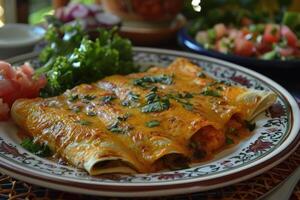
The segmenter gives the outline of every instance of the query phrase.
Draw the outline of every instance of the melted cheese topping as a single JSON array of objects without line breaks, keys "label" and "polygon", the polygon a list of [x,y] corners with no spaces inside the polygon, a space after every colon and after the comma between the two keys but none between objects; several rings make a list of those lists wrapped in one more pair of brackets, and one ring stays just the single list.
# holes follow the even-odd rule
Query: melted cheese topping
[{"label": "melted cheese topping", "polygon": [[[236,130],[245,131],[243,120],[251,118],[263,97],[258,95],[249,99],[249,90],[242,87],[232,86],[216,81],[204,73],[201,68],[184,59],[178,59],[167,68],[154,67],[143,73],[132,74],[125,76],[116,75],[110,76],[90,85],[83,84],[65,92],[60,96],[45,99],[39,98],[31,100],[17,100],[12,109],[12,115],[15,121],[38,141],[47,143],[57,156],[62,157],[74,166],[85,169],[92,174],[108,173],[111,166],[111,172],[123,172],[127,172],[129,167],[138,172],[152,172],[164,167],[160,160],[174,160],[178,155],[192,161],[199,161],[199,157],[203,158],[211,155],[226,145],[226,134],[231,126],[233,116],[238,119],[236,123],[240,124]],[[104,171],[100,172],[102,166]]]}]

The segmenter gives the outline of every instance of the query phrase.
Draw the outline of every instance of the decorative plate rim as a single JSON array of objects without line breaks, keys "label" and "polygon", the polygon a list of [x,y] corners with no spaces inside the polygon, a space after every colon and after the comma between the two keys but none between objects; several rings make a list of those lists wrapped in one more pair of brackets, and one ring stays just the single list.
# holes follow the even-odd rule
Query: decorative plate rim
[{"label": "decorative plate rim", "polygon": [[[38,173],[32,174],[28,177],[28,173],[33,171],[27,169],[27,171],[4,160],[0,163],[0,170],[12,176],[22,179],[26,179],[44,186],[58,189],[62,189],[57,186],[64,186],[64,189],[73,192],[77,192],[73,189],[79,189],[83,192],[91,194],[119,196],[125,192],[127,196],[136,196],[138,191],[139,196],[147,196],[150,192],[152,196],[181,193],[184,191],[177,189],[184,189],[185,193],[189,187],[190,192],[205,190],[227,185],[253,177],[269,169],[279,163],[291,153],[298,146],[298,142],[300,139],[298,132],[300,125],[294,122],[299,121],[299,108],[295,100],[284,88],[268,78],[254,71],[229,62],[193,53],[163,49],[140,47],[135,47],[133,50],[139,52],[169,54],[175,56],[188,57],[212,62],[228,68],[232,68],[247,74],[263,82],[283,96],[289,104],[291,112],[292,126],[288,136],[278,148],[266,156],[240,168],[227,172],[225,176],[221,173],[213,176],[206,180],[202,180],[198,178],[183,180],[178,180],[173,182],[151,183],[128,183],[124,184],[116,183],[102,183],[88,182],[88,181],[64,178],[48,174]],[[31,58],[37,53],[33,53],[19,56],[8,60],[10,62],[15,62],[22,59]],[[113,194],[120,192],[120,195]],[[155,191],[155,194],[151,193]],[[161,193],[157,191],[162,191]]]}]

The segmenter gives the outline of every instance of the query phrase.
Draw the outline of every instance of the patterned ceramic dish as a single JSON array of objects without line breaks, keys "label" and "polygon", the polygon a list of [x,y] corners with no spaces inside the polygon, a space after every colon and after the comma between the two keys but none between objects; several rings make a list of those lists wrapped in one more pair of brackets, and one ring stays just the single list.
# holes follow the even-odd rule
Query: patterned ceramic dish
[{"label": "patterned ceramic dish", "polygon": [[[257,126],[252,136],[235,147],[228,149],[217,155],[213,160],[193,166],[188,169],[147,174],[90,176],[85,172],[38,157],[25,150],[19,145],[20,141],[17,136],[17,129],[13,123],[0,123],[0,171],[18,179],[47,187],[71,192],[110,196],[156,196],[203,191],[232,184],[260,174],[279,163],[295,150],[300,139],[299,130],[299,109],[295,100],[286,90],[271,80],[255,72],[227,62],[194,54],[176,51],[145,48],[134,48],[134,59],[136,63],[142,66],[157,64],[162,65],[167,65],[178,56],[186,57],[201,66],[210,74],[219,79],[226,79],[234,83],[261,90],[271,90],[278,94],[277,102],[270,108],[255,119]],[[10,60],[14,64],[35,60],[37,56],[32,54],[23,56]]]}]

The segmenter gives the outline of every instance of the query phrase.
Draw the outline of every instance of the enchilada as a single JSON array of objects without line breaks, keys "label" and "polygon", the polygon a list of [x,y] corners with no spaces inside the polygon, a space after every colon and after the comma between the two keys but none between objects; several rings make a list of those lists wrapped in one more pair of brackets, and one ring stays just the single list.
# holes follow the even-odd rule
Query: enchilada
[{"label": "enchilada", "polygon": [[46,143],[55,154],[54,156],[63,158],[73,166],[87,170],[92,175],[107,173],[147,173],[170,168],[175,169],[186,167],[191,163],[200,161],[210,157],[229,143],[237,142],[239,138],[250,134],[248,124],[256,115],[270,106],[276,99],[276,95],[272,92],[252,90],[238,86],[234,86],[215,80],[204,72],[201,68],[182,58],[179,58],[166,68],[154,67],[145,72],[132,74],[125,76],[115,75],[107,77],[93,84],[83,84],[65,92],[60,96],[43,99],[42,98],[17,100],[13,105],[11,113],[15,122],[39,143]]}]

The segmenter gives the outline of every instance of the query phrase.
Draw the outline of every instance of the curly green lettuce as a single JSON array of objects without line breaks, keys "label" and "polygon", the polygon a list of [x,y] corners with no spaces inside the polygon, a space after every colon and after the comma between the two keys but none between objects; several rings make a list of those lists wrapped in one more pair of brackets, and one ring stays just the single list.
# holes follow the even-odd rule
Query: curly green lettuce
[{"label": "curly green lettuce", "polygon": [[58,95],[64,92],[64,91],[82,83],[90,83],[112,74],[126,74],[134,72],[138,69],[133,65],[132,50],[132,46],[130,41],[121,37],[117,34],[115,29],[107,30],[99,30],[99,35],[95,40],[91,40],[87,34],[82,29],[80,25],[66,26],[58,26],[50,25],[45,38],[48,42],[48,44],[43,50],[40,55],[40,60],[44,65],[36,71],[36,75],[45,74],[48,82],[45,88],[41,92],[41,96],[46,97]]}]

